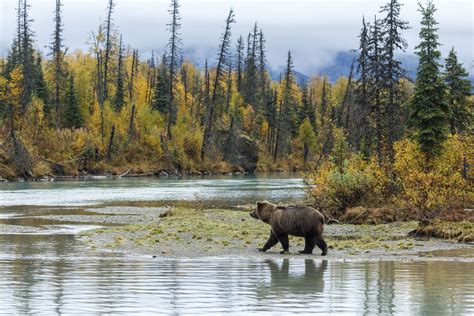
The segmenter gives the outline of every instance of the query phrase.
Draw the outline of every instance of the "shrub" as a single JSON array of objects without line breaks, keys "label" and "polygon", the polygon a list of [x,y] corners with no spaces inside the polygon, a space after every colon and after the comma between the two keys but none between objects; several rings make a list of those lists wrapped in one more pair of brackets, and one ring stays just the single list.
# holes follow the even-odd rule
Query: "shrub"
[{"label": "shrub", "polygon": [[385,173],[377,164],[375,160],[365,161],[359,156],[354,155],[348,159],[343,160],[341,165],[336,164],[333,159],[326,161],[316,170],[312,172],[307,180],[309,187],[309,194],[314,199],[316,206],[328,212],[335,217],[341,216],[346,208],[352,207],[366,203],[377,203],[386,196],[389,184],[389,180]]},{"label": "shrub", "polygon": [[464,207],[472,207],[474,203],[474,192],[471,180],[468,180],[469,174],[464,175],[466,166],[472,163],[473,158],[472,147],[467,144],[472,144],[472,140],[466,139],[462,140],[459,136],[452,136],[444,143],[442,153],[434,159],[428,159],[421,151],[418,144],[410,140],[403,140],[395,144],[395,161],[393,166],[397,176],[400,192],[395,198],[397,204],[415,209],[439,211],[445,209],[450,209]]}]

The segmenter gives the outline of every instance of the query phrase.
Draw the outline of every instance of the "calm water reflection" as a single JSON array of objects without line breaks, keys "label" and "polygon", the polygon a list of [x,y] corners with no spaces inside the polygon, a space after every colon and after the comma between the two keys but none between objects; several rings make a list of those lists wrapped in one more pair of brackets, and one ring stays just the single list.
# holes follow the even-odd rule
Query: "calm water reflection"
[{"label": "calm water reflection", "polygon": [[290,311],[294,313],[315,313],[398,314],[402,315],[417,314],[433,315],[438,314],[474,314],[474,283],[473,264],[468,262],[423,261],[417,262],[341,262],[316,259],[278,259],[272,260],[224,259],[174,260],[138,259],[116,254],[91,252],[72,236],[0,236],[0,243],[5,246],[0,257],[0,304],[2,312],[24,314],[123,312],[142,312],[172,314],[222,313],[227,312],[240,314],[250,312],[284,313]]}]

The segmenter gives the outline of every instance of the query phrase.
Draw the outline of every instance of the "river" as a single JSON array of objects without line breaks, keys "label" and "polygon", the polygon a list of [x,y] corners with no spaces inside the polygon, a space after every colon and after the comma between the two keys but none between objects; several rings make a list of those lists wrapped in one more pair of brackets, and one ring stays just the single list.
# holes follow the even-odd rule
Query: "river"
[{"label": "river", "polygon": [[[359,260],[353,261],[325,260],[318,256],[313,259],[243,259],[211,258],[166,260],[93,250],[76,237],[78,232],[92,227],[89,223],[69,225],[32,219],[33,214],[80,212],[81,207],[118,202],[155,201],[171,204],[186,201],[191,203],[198,199],[210,205],[230,207],[266,199],[274,201],[293,202],[303,199],[303,182],[297,176],[250,176],[182,179],[105,179],[82,181],[59,181],[43,183],[12,183],[0,184],[0,234],[0,314],[67,314],[130,313],[171,314],[241,314],[254,313],[265,314],[308,313],[340,314],[457,315],[474,313],[474,261],[425,260],[409,261]],[[22,229],[5,229],[5,227],[21,227]]]}]

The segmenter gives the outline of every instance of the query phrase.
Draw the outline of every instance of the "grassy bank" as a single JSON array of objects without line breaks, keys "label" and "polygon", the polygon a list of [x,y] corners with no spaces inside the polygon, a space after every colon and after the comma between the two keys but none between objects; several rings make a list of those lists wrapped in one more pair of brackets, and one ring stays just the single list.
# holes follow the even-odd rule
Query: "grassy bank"
[{"label": "grassy bank", "polygon": [[[91,247],[125,252],[167,257],[190,257],[215,256],[249,257],[278,255],[281,246],[277,245],[266,254],[262,254],[257,251],[265,242],[270,232],[269,226],[251,218],[246,211],[239,211],[219,209],[205,209],[173,208],[150,223],[144,224],[133,224],[98,230],[87,233],[84,237]],[[420,252],[424,252],[455,247],[464,247],[461,243],[436,240],[419,240],[407,236],[410,231],[414,231],[418,227],[416,222],[399,222],[390,224],[370,225],[326,225],[325,232],[325,238],[330,249],[328,258],[361,258],[369,254],[381,258],[397,255],[413,256]],[[290,237],[290,249],[291,255],[299,256],[296,252],[304,247],[304,242],[303,238]],[[313,256],[319,256],[320,251],[315,249]],[[455,237],[452,241],[458,241]]]}]

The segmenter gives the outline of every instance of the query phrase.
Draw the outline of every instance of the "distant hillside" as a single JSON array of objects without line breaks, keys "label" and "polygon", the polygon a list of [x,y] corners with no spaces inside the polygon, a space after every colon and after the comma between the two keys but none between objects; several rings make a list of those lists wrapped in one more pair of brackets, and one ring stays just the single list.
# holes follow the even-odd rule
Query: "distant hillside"
[{"label": "distant hillside", "polygon": [[[294,71],[298,83],[301,84],[305,83],[311,76],[315,75],[328,76],[330,82],[334,82],[342,76],[348,76],[350,71],[351,64],[357,53],[355,52],[338,52],[332,62],[322,67],[313,69],[308,71],[312,75],[305,74],[296,70]],[[406,55],[399,56],[407,72],[407,76],[411,79],[414,80],[416,76],[416,71],[418,64],[418,60],[416,55]],[[285,67],[281,66],[275,69],[270,69],[270,73],[273,80],[279,80],[281,75],[285,72]]]},{"label": "distant hillside", "polygon": [[[350,67],[353,60],[358,54],[354,52],[339,52],[330,64],[323,67],[315,72],[319,75],[327,75],[331,82],[336,81],[339,77],[344,76],[348,76],[350,71]],[[416,72],[418,64],[418,59],[415,55],[406,54],[398,56],[398,58],[402,63],[408,77],[413,80],[416,78]]]},{"label": "distant hillside", "polygon": [[[331,63],[321,68],[315,70],[313,73],[319,75],[327,75],[331,82],[336,81],[339,77],[344,76],[348,76],[350,71],[350,67],[353,59],[356,55],[356,53],[348,52],[338,52],[336,56]],[[397,57],[401,61],[406,73],[407,77],[414,81],[416,78],[416,73],[418,65],[418,56],[411,54],[404,54]],[[469,78],[474,87],[474,73]],[[468,71],[468,68],[465,64],[464,66]]]},{"label": "distant hillside", "polygon": [[[276,69],[269,69],[270,75],[273,81],[279,81],[284,75],[285,71],[285,67],[281,66]],[[311,77],[307,75],[300,72],[296,70],[294,70],[294,76],[295,74],[297,84],[302,85],[304,85],[310,78]]]}]

